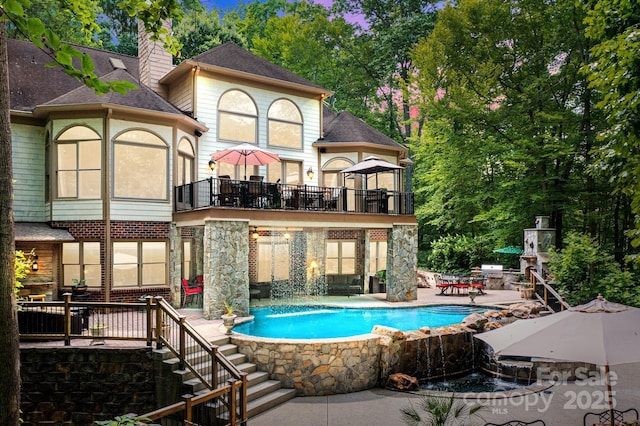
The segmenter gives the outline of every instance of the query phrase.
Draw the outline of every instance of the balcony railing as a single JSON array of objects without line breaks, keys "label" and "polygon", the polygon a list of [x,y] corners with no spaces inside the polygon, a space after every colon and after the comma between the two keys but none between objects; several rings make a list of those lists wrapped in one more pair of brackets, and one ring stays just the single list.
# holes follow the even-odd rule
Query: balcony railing
[{"label": "balcony railing", "polygon": [[249,180],[237,180],[211,177],[207,179],[175,187],[175,212],[186,211],[209,207],[217,208],[270,209],[309,211],[318,211],[399,215],[414,214],[414,204],[413,193],[407,192],[390,191],[383,189],[368,190],[321,186],[283,184]]}]

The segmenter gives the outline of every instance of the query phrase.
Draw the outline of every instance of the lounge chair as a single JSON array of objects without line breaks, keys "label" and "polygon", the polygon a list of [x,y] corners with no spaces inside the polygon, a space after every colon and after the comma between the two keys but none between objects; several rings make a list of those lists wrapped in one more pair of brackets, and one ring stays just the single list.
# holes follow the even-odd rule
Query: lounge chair
[{"label": "lounge chair", "polygon": [[182,281],[181,307],[184,307],[190,298],[193,302],[193,298],[198,297],[202,297],[203,291],[203,287],[199,285],[194,286],[196,287],[191,287],[186,279],[182,277],[181,281]]},{"label": "lounge chair", "polygon": [[[602,424],[609,425],[611,422],[610,409],[599,413],[590,412],[585,415],[583,420],[584,426],[590,426]],[[614,425],[622,425],[627,421],[639,421],[639,416],[638,411],[632,408],[624,411],[613,409]]]}]

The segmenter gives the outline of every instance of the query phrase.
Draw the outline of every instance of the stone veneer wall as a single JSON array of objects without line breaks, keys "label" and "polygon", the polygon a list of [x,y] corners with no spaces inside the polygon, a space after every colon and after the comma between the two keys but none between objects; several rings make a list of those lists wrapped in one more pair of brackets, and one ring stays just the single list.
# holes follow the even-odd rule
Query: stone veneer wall
[{"label": "stone veneer wall", "polygon": [[372,388],[378,386],[380,367],[380,350],[378,346],[379,336],[367,335],[353,338],[328,341],[274,340],[269,340],[245,336],[234,335],[231,339],[241,353],[247,355],[249,361],[256,364],[259,370],[267,371],[271,379],[280,381],[285,388],[296,389],[296,396],[315,396],[355,392]]},{"label": "stone veneer wall", "polygon": [[207,220],[205,224],[204,237],[204,251],[203,274],[204,283],[203,306],[203,316],[207,319],[220,318],[227,300],[234,305],[238,315],[245,316],[249,313],[249,280],[247,259],[249,254],[249,230],[248,223],[244,221],[225,221]]},{"label": "stone veneer wall", "polygon": [[371,334],[350,338],[329,340],[325,339],[307,341],[291,339],[278,339],[272,340],[241,335],[233,335],[232,341],[244,355],[261,370],[269,373],[270,379],[281,381],[285,388],[295,389],[297,396],[317,396],[355,392],[379,386],[384,388],[388,376],[394,373],[403,373],[424,379],[428,377],[437,378],[457,376],[471,372],[476,366],[479,355],[475,349],[472,331],[463,327],[453,326],[405,333],[392,328],[376,326]]},{"label": "stone veneer wall", "polygon": [[131,412],[144,413],[157,409],[154,363],[154,357],[151,348],[124,349],[100,348],[46,347],[48,348],[25,348],[20,350],[21,370],[21,416],[24,421],[23,426],[71,424],[75,426],[92,425],[95,420],[111,419],[116,416]]},{"label": "stone veneer wall", "polygon": [[417,299],[417,248],[418,228],[414,225],[394,225],[388,234],[387,257],[387,280],[386,284],[387,300],[393,302],[409,301]]}]

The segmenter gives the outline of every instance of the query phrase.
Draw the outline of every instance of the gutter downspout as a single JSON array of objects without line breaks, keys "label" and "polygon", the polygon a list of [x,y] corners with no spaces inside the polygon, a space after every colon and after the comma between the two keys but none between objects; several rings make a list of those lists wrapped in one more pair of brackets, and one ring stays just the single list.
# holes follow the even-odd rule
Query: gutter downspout
[{"label": "gutter downspout", "polygon": [[104,278],[105,302],[110,302],[110,296],[112,273],[112,255],[110,225],[111,227],[110,212],[111,181],[112,173],[109,164],[111,164],[110,147],[110,120],[114,111],[109,107],[104,119],[104,126],[103,165],[103,170],[105,170],[103,183],[103,214],[105,227],[104,250]]}]

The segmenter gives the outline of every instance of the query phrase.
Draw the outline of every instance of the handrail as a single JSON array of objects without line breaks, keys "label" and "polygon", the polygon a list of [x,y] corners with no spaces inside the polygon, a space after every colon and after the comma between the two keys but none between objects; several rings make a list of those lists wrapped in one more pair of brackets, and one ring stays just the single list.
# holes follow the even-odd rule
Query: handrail
[{"label": "handrail", "polygon": [[543,286],[543,293],[542,297],[536,292],[534,293],[537,299],[542,302],[545,307],[555,313],[555,311],[549,304],[549,295],[553,296],[557,301],[560,305],[560,310],[562,311],[571,307],[559,293],[551,286],[547,283],[545,279],[534,270],[530,270],[530,282],[535,290],[537,284]]},{"label": "handrail", "polygon": [[179,360],[179,369],[187,369],[210,390],[221,388],[220,383],[237,382],[238,397],[223,402],[233,407],[235,415],[242,419],[246,419],[246,401],[247,373],[241,371],[220,352],[218,346],[210,343],[178,312],[162,297],[146,296],[145,304],[135,303],[77,302],[71,300],[71,293],[65,293],[63,301],[50,301],[42,302],[20,301],[19,323],[21,339],[36,339],[63,340],[65,346],[69,346],[72,339],[93,339],[94,341],[115,340],[145,341],[148,347],[155,341],[157,350],[165,348],[174,354]]}]

